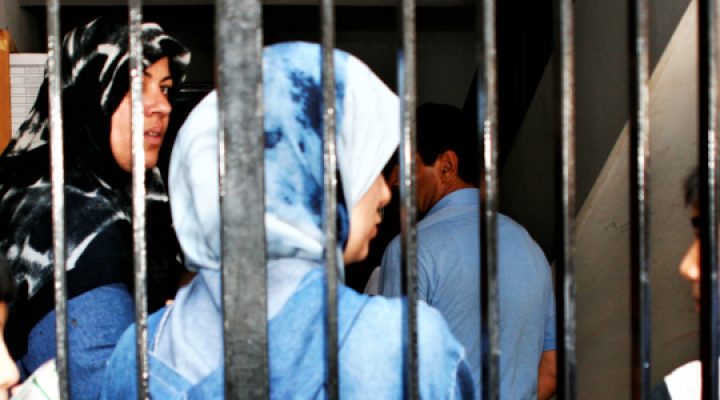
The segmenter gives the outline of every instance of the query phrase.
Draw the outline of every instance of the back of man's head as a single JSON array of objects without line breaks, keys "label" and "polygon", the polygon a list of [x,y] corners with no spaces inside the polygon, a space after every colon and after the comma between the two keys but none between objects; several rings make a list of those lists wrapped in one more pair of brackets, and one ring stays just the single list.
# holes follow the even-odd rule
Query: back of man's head
[{"label": "back of man's head", "polygon": [[458,158],[458,177],[470,185],[477,185],[479,181],[477,150],[477,136],[470,127],[462,111],[451,105],[435,103],[425,103],[417,108],[417,151],[425,165],[432,165],[440,154],[448,150],[454,151]]}]

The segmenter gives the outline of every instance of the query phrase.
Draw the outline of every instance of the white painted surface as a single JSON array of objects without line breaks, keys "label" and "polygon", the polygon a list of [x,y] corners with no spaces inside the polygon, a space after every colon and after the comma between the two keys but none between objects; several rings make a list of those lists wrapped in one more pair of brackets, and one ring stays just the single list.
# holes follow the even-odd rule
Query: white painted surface
[{"label": "white painted surface", "polygon": [[15,54],[10,54],[10,76],[11,98],[11,118],[12,132],[16,131],[21,123],[25,120],[36,99],[39,88],[42,84],[47,56],[43,53],[19,53]]}]

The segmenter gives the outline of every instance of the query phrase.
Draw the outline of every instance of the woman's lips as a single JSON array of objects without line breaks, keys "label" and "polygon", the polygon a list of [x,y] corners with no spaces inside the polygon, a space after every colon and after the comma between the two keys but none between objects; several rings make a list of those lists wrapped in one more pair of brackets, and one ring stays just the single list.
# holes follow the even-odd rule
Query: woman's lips
[{"label": "woman's lips", "polygon": [[151,145],[155,145],[159,146],[162,145],[164,135],[162,133],[154,131],[146,131],[144,134],[144,139],[146,144]]}]

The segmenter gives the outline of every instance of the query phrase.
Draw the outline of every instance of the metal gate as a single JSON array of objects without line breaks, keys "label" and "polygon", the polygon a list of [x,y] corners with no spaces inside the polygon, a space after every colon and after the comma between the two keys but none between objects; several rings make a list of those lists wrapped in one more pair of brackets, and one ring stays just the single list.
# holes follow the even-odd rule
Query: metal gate
[{"label": "metal gate", "polygon": [[[260,0],[218,0],[216,4],[216,58],[221,121],[220,173],[223,257],[225,392],[228,398],[268,398],[269,392],[268,371],[265,273],[254,266],[265,265],[264,205],[263,180],[262,80],[261,71],[263,32]],[[649,203],[649,113],[648,0],[634,0],[630,2],[631,84],[631,142],[632,354],[632,390],[634,399],[647,398],[650,390]],[[575,307],[574,267],[575,167],[574,146],[575,128],[574,17],[572,0],[555,0],[559,119],[562,127],[557,138],[559,180],[557,210],[559,231],[556,272],[558,398],[576,398]],[[718,234],[717,230],[718,126],[718,2],[700,0],[700,112],[699,151],[700,157],[702,277],[701,343],[703,368],[703,398],[718,399]],[[499,399],[499,342],[496,215],[498,206],[497,139],[498,102],[495,0],[478,0],[477,60],[482,67],[478,86],[477,131],[483,151],[478,163],[484,185],[481,205],[482,299],[482,341],[486,344],[482,357],[483,399]],[[417,289],[415,163],[416,55],[415,0],[400,0],[402,40],[399,46],[398,93],[402,101],[401,192],[403,260],[407,282],[407,314],[404,339],[406,390],[407,398],[419,398],[416,311]],[[67,294],[64,268],[66,261],[62,114],[60,68],[59,0],[47,0],[47,32],[51,141],[57,356],[61,395],[68,399]],[[133,151],[133,226],[139,398],[148,398],[147,322],[145,240],[145,204],[142,99],[142,46],[140,42],[141,0],[129,0]],[[331,50],[335,45],[335,21],[333,0],[321,0],[322,68],[324,103],[326,248],[336,248],[335,99]],[[337,260],[327,256],[327,396],[333,400],[338,397]]]}]

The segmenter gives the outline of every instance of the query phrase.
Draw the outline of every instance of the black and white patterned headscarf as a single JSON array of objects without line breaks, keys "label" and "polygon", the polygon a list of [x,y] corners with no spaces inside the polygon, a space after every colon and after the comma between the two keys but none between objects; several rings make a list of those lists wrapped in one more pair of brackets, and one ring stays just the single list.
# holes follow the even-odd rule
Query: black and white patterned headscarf
[{"label": "black and white patterned headscarf", "polygon": [[[112,154],[109,140],[112,116],[129,89],[128,26],[102,17],[68,33],[63,41],[62,56],[62,87],[66,196],[66,224],[68,289],[70,298],[107,283],[130,282],[132,268],[131,235],[131,175],[118,166]],[[48,105],[48,81],[46,76],[30,114],[15,134],[0,160],[0,251],[8,258],[18,289],[18,303],[26,303],[24,318],[31,324],[52,309],[52,251]],[[163,282],[177,265],[178,248],[170,224],[166,193],[157,168],[147,172],[147,189],[149,290],[155,294],[154,285],[168,286],[169,282]],[[179,42],[165,33],[158,24],[146,23],[142,25],[144,65],[148,67],[161,58],[168,57],[175,90],[182,81],[190,58],[188,50]],[[93,240],[111,227],[122,232],[117,246],[92,246]],[[127,270],[117,271],[105,266],[117,263],[127,263]]]}]

